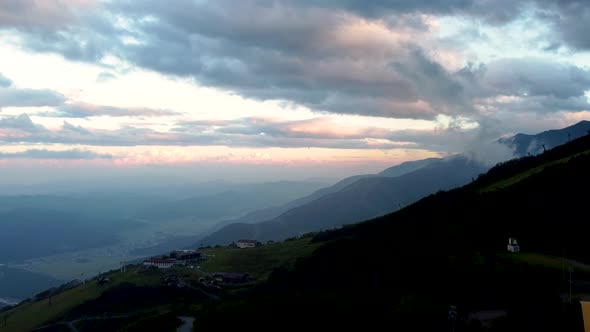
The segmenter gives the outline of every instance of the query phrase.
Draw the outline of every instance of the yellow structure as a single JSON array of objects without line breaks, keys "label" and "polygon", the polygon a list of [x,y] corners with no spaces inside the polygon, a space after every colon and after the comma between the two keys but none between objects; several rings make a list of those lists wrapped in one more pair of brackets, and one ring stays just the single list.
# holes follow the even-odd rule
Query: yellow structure
[{"label": "yellow structure", "polygon": [[586,301],[581,301],[582,310],[584,326],[584,331],[586,332],[590,332],[590,302]]}]

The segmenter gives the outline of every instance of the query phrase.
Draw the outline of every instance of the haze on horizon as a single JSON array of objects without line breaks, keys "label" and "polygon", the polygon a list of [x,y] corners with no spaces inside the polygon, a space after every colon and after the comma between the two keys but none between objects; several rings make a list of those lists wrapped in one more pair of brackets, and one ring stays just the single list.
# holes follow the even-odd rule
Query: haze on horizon
[{"label": "haze on horizon", "polygon": [[282,179],[339,178],[354,174],[373,173],[400,162],[458,153],[493,141],[499,137],[519,132],[532,133],[564,127],[590,117],[590,40],[586,27],[590,14],[590,3],[583,0],[558,1],[544,0],[508,1],[465,0],[437,1],[362,1],[180,0],[169,2],[150,0],[12,0],[0,2],[0,185],[36,184],[58,180],[80,181],[89,177],[118,179],[125,176],[164,177],[171,174],[196,180],[267,181]]}]

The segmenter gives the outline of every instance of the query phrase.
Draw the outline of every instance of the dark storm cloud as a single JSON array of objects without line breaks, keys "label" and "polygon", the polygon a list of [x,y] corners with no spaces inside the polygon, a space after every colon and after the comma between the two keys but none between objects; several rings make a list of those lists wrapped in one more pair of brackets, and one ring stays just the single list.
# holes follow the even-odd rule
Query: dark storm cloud
[{"label": "dark storm cloud", "polygon": [[58,28],[76,20],[77,11],[87,8],[91,8],[95,2],[94,0],[45,0],[41,1],[37,0],[2,0],[0,3],[0,27],[13,27],[27,29],[40,29],[49,30]]},{"label": "dark storm cloud", "polygon": [[298,0],[289,0],[293,3],[320,6],[335,9],[343,9],[370,18],[380,18],[398,14],[427,14],[439,16],[442,15],[462,15],[475,16],[493,24],[502,24],[514,19],[526,5],[528,1],[498,0],[389,0],[366,1],[362,0],[334,0],[320,1],[306,0],[302,1]]},{"label": "dark storm cloud", "polygon": [[43,149],[31,149],[22,152],[6,153],[0,152],[0,159],[50,159],[84,160],[95,159],[111,159],[114,157],[109,154],[101,154],[86,150],[76,149],[58,151]]},{"label": "dark storm cloud", "polygon": [[577,67],[572,65],[533,58],[525,58],[523,59],[504,59],[492,62],[486,66],[485,82],[492,90],[496,94],[506,95],[533,96],[550,96],[559,99],[565,99],[584,96],[585,91],[590,90],[590,70]]},{"label": "dark storm cloud", "polygon": [[[43,126],[35,124],[30,118],[27,114],[22,114],[14,117],[8,116],[9,117],[0,118],[0,129],[12,129],[32,133],[37,133],[47,131]],[[0,136],[0,140],[2,139]]]},{"label": "dark storm cloud", "polygon": [[551,41],[553,48],[561,46],[566,46],[578,50],[590,50],[590,36],[588,33],[588,22],[590,19],[590,2],[586,0],[535,0],[538,5],[537,12],[537,17],[546,22],[552,27],[554,34]]},{"label": "dark storm cloud", "polygon": [[[404,0],[400,1],[382,0],[378,1],[348,0],[306,1],[297,0],[273,1],[232,1],[198,2],[178,1],[174,7],[155,0],[140,2],[130,1],[117,1],[114,5],[115,10],[133,17],[151,16],[159,18],[159,29],[165,29],[167,36],[173,38],[178,34],[182,36],[186,33],[240,43],[246,46],[254,45],[267,49],[291,51],[325,52],[329,47],[329,32],[326,27],[345,23],[347,15],[351,13],[372,18],[382,18],[392,17],[391,22],[407,25],[411,19],[418,23],[422,21],[411,14],[454,15],[488,18],[494,22],[508,22],[522,16],[525,11],[532,10],[538,13],[539,17],[544,17],[556,23],[556,27],[563,35],[565,40],[581,45],[587,45],[590,41],[587,36],[585,23],[590,13],[590,2],[583,0],[533,0],[523,1],[501,0]],[[155,26],[149,31],[162,35]],[[412,26],[427,29],[424,24],[415,24]],[[326,44],[327,47],[317,47]]]},{"label": "dark storm cloud", "polygon": [[49,90],[25,89],[15,88],[11,86],[5,87],[0,86],[0,107],[31,107],[54,106],[58,106],[64,103],[66,99],[64,96],[54,91]]},{"label": "dark storm cloud", "polygon": [[[257,2],[246,1],[230,6],[228,1],[209,3],[178,2],[179,6],[170,6],[158,1],[147,1],[139,4],[135,2],[116,2],[111,9],[132,21],[133,29],[122,31],[115,27],[104,28],[104,24],[98,24],[96,29],[89,29],[97,20],[88,24],[82,34],[72,30],[52,36],[50,43],[43,39],[28,38],[27,46],[39,51],[56,51],[76,60],[95,61],[109,52],[144,67],[170,74],[196,77],[202,84],[227,89],[248,97],[260,99],[282,99],[295,102],[322,111],[395,117],[430,118],[440,113],[457,112],[446,106],[453,100],[463,100],[457,96],[461,89],[443,67],[429,59],[413,42],[414,34],[418,35],[424,32],[425,26],[417,24],[405,26],[404,21],[421,21],[415,17],[399,17],[397,30],[391,30],[379,23],[364,21],[350,15],[321,8],[275,5],[264,6]],[[125,45],[118,40],[127,34],[140,42]],[[434,83],[427,86],[425,78],[433,74]],[[447,97],[443,94],[452,90],[453,94]],[[109,33],[113,42],[106,43]],[[404,68],[411,66],[412,74]],[[366,38],[367,34],[374,34],[373,38]],[[353,100],[344,103],[340,100]]]},{"label": "dark storm cloud", "polygon": [[51,130],[32,122],[28,115],[24,114],[17,117],[6,117],[0,120],[0,142],[7,144],[21,143],[36,144],[72,144],[94,146],[149,146],[153,145],[168,146],[209,146],[213,145],[239,147],[310,147],[353,149],[369,148],[373,149],[388,148],[415,148],[410,142],[394,142],[387,139],[391,132],[383,128],[367,127],[353,127],[335,124],[328,118],[321,118],[293,121],[276,120],[260,118],[246,118],[234,120],[206,121],[195,121],[179,123],[173,132],[159,131],[147,128],[126,126],[115,130],[88,129],[65,122],[61,129]]},{"label": "dark storm cloud", "polygon": [[[512,59],[468,67],[453,72],[436,60],[437,45],[429,49],[433,37],[425,14],[438,16],[453,15],[472,17],[490,24],[502,24],[520,17],[527,11],[555,24],[555,33],[565,36],[560,42],[570,44],[579,36],[583,40],[575,15],[586,15],[589,2],[546,0],[515,1],[469,0],[429,1],[372,1],[348,0],[340,1],[260,0],[176,1],[172,3],[153,0],[138,1],[122,0],[106,3],[101,14],[84,16],[84,24],[61,28],[57,32],[45,34],[27,34],[23,42],[31,49],[44,52],[57,52],[70,59],[100,63],[105,55],[111,54],[133,64],[167,74],[195,78],[203,85],[225,89],[247,97],[263,100],[276,99],[289,101],[321,111],[399,118],[432,119],[440,114],[472,116],[482,108],[499,108],[545,112],[564,110],[577,111],[587,109],[582,94],[589,88],[586,71],[577,67],[533,59]],[[69,109],[70,116],[87,116],[88,112]],[[519,96],[514,103],[497,100],[504,96]]]},{"label": "dark storm cloud", "polygon": [[522,59],[504,59],[492,62],[469,73],[477,78],[472,80],[471,91],[475,99],[476,106],[489,110],[517,113],[529,113],[544,114],[560,112],[577,112],[590,110],[590,104],[585,94],[590,88],[590,70],[563,63],[537,59],[538,58],[524,58]]},{"label": "dark storm cloud", "polygon": [[90,135],[91,133],[90,131],[80,126],[77,126],[70,123],[66,121],[64,121],[62,128],[64,132],[71,132],[84,135]]}]

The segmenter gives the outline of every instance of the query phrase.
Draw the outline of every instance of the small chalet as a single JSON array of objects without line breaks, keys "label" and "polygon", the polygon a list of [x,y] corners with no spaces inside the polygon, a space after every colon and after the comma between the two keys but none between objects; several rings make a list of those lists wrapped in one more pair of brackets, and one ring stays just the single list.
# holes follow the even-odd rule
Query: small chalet
[{"label": "small chalet", "polygon": [[242,249],[245,248],[251,248],[256,247],[259,243],[258,241],[252,240],[240,240],[235,243],[237,247]]},{"label": "small chalet", "polygon": [[251,280],[252,279],[249,274],[245,273],[235,273],[220,272],[212,274],[212,276],[216,281],[221,282],[227,284],[238,284],[245,283]]},{"label": "small chalet", "polygon": [[520,247],[516,238],[509,238],[507,248],[507,250],[511,252],[516,253],[520,252]]},{"label": "small chalet", "polygon": [[177,260],[173,258],[151,258],[149,259],[144,261],[143,264],[146,267],[155,267],[161,269],[165,269],[173,267],[176,264]]}]

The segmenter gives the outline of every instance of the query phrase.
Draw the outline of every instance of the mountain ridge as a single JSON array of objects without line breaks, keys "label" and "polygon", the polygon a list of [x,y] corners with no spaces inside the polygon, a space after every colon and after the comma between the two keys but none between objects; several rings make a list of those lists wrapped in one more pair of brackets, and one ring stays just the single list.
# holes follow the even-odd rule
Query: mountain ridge
[{"label": "mountain ridge", "polygon": [[[277,240],[299,235],[308,231],[315,231],[360,221],[397,210],[402,205],[408,204],[437,190],[443,190],[468,183],[471,179],[488,170],[489,166],[481,164],[479,168],[470,168],[467,162],[455,168],[446,168],[446,173],[442,173],[432,169],[433,165],[438,166],[443,159],[437,158],[428,159],[406,162],[389,168],[377,174],[359,175],[343,179],[334,185],[317,191],[310,195],[287,204],[281,208],[272,211],[264,216],[270,216],[274,213],[281,213],[277,216],[269,220],[254,222],[251,218],[244,222],[239,219],[234,219],[235,223],[224,223],[222,227],[207,235],[199,240],[199,244],[226,244],[242,238],[250,238],[260,240]],[[428,186],[428,181],[422,181],[424,188],[420,191],[420,195],[410,195],[406,198],[398,198],[403,193],[399,193],[392,200],[398,200],[391,205],[384,202],[384,206],[366,206],[366,214],[355,214],[355,208],[351,213],[339,215],[343,222],[339,224],[332,220],[325,222],[326,215],[322,211],[337,208],[333,205],[329,208],[310,207],[310,212],[301,216],[300,221],[311,219],[311,223],[315,223],[315,227],[302,228],[295,225],[294,221],[286,221],[284,216],[292,210],[300,211],[303,206],[317,205],[324,198],[337,192],[348,190],[358,182],[373,183],[382,189],[384,195],[391,194],[391,190],[375,184],[379,181],[390,182],[381,175],[386,174],[401,177],[418,170],[424,171],[420,175],[433,181],[435,176],[454,179],[446,185],[439,184],[438,188]],[[523,155],[521,151],[529,149],[533,141],[549,148],[568,142],[574,136],[580,136],[590,129],[590,121],[581,121],[573,125],[565,128],[545,131],[535,135],[518,134],[508,139],[500,139],[499,142],[512,148],[516,156]],[[339,203],[343,208],[354,207],[358,209],[364,209],[358,203],[363,201],[362,192],[356,197],[351,197],[347,200],[343,200]],[[457,172],[464,172],[461,176],[461,181],[456,180]],[[424,170],[431,170],[433,174],[428,175]],[[411,183],[406,182],[405,186],[412,187]],[[420,180],[419,176],[414,178],[415,182]],[[475,162],[470,158],[463,161]],[[328,218],[336,218],[335,215]]]}]

